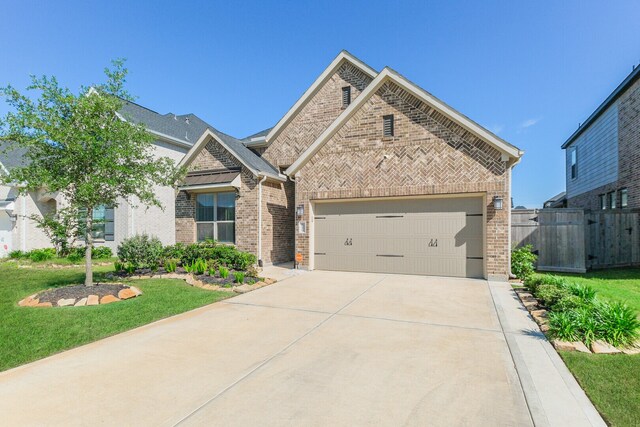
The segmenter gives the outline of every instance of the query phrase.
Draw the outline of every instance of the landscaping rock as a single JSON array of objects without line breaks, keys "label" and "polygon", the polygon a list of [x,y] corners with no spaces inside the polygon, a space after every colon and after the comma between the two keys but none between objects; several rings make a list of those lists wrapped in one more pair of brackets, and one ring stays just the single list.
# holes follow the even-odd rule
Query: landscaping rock
[{"label": "landscaping rock", "polygon": [[87,304],[88,298],[86,297],[84,298],[82,298],[75,303],[74,306],[74,307],[85,306]]},{"label": "landscaping rock", "polygon": [[57,301],[57,306],[62,307],[66,306],[70,306],[74,305],[75,301],[76,301],[75,298],[69,298],[67,299],[61,299]]},{"label": "landscaping rock", "polygon": [[268,286],[266,285],[268,284],[263,281],[260,281],[256,282],[253,286],[256,288],[260,288],[266,286]]},{"label": "landscaping rock", "polygon": [[549,327],[548,323],[545,323],[540,325],[540,330],[545,333],[549,331],[550,327]]},{"label": "landscaping rock", "polygon": [[591,349],[593,353],[600,354],[611,354],[620,353],[621,351],[608,343],[601,340],[597,340],[591,343]]},{"label": "landscaping rock", "polygon": [[40,302],[38,298],[31,298],[26,304],[27,307],[32,307],[37,306]]},{"label": "landscaping rock", "polygon": [[125,289],[123,289],[118,292],[118,298],[121,298],[119,299],[124,300],[136,297],[137,295],[134,291],[129,288]]},{"label": "landscaping rock", "polygon": [[242,294],[250,291],[253,290],[252,286],[247,284],[246,284],[239,286],[235,286],[233,289],[234,292]]},{"label": "landscaping rock", "polygon": [[591,352],[583,342],[578,341],[576,342],[572,342],[573,346],[574,344],[575,351],[586,353],[591,353]]},{"label": "landscaping rock", "polygon": [[265,278],[264,281],[267,285],[270,285],[277,282],[277,280],[269,278]]},{"label": "landscaping rock", "polygon": [[39,303],[35,306],[38,307],[52,307],[52,303],[50,302],[42,302],[44,303]]},{"label": "landscaping rock", "polygon": [[104,295],[100,300],[100,304],[108,304],[113,302],[120,301],[120,299],[112,295]]},{"label": "landscaping rock", "polygon": [[623,354],[632,355],[640,354],[640,344],[638,343],[637,342],[634,346],[626,347],[622,349]]},{"label": "landscaping rock", "polygon": [[558,350],[567,351],[576,351],[575,343],[574,342],[570,342],[558,340],[553,340],[552,343],[554,347]]},{"label": "landscaping rock", "polygon": [[136,295],[137,296],[142,295],[142,291],[136,287],[134,286],[132,286],[128,289],[131,289]]},{"label": "landscaping rock", "polygon": [[530,311],[534,310],[538,307],[538,303],[537,300],[533,299],[535,300],[528,300],[522,301],[523,305]]},{"label": "landscaping rock", "polygon": [[535,299],[533,295],[531,293],[527,292],[519,292],[518,294],[521,299],[524,300],[528,300]]},{"label": "landscaping rock", "polygon": [[91,306],[98,305],[99,303],[99,299],[98,295],[89,295],[87,299],[87,303],[86,304],[87,306]]},{"label": "landscaping rock", "polygon": [[20,301],[19,301],[18,305],[21,306],[29,306],[29,305],[35,298],[37,294],[33,294],[33,295],[27,297]]}]

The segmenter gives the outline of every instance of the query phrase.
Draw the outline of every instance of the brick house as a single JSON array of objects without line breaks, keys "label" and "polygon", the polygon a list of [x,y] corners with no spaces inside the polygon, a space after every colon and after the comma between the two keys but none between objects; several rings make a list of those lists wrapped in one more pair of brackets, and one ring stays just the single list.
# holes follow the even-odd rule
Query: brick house
[{"label": "brick house", "polygon": [[279,122],[276,126],[241,140],[208,128],[180,162],[189,172],[176,194],[175,213],[176,241],[185,243],[212,238],[255,253],[262,264],[290,261],[298,253],[301,268],[402,273],[504,279],[509,274],[511,171],[524,153],[493,134],[389,68],[377,72],[343,50]]},{"label": "brick house", "polygon": [[566,164],[566,195],[568,207],[594,210],[636,208],[640,208],[640,170],[637,166],[640,161],[640,67],[636,67],[627,77],[568,139],[561,147],[565,150]]}]

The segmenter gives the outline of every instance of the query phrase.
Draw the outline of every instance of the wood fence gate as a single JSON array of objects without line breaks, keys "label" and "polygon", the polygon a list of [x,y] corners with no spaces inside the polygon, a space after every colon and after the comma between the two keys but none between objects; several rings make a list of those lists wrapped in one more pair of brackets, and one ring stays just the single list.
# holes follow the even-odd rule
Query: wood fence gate
[{"label": "wood fence gate", "polygon": [[640,214],[636,211],[586,211],[581,209],[564,208],[560,209],[551,209],[512,211],[512,243],[516,246],[531,244],[538,255],[537,269],[547,271],[582,272],[591,269],[640,265]]}]

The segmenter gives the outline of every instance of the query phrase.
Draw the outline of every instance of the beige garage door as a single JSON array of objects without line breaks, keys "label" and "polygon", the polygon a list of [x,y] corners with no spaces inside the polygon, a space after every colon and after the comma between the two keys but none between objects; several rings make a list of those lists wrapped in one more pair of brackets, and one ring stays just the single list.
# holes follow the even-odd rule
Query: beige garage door
[{"label": "beige garage door", "polygon": [[482,197],[469,198],[417,199],[406,199],[315,203],[314,216],[314,257],[316,269],[347,271],[378,272],[463,277],[483,277],[483,214]]}]

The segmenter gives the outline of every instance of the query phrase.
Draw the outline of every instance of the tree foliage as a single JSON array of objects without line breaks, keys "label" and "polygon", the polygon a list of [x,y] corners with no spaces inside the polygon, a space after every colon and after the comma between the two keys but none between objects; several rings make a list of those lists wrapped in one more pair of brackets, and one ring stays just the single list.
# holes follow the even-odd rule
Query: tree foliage
[{"label": "tree foliage", "polygon": [[[27,91],[36,95],[31,97],[25,95],[10,85],[0,89],[0,93],[13,110],[0,120],[0,139],[26,149],[24,166],[13,168],[2,181],[20,183],[19,192],[24,193],[41,189],[61,193],[70,208],[85,212],[85,241],[89,252],[93,244],[91,234],[93,210],[99,206],[117,206],[123,199],[135,204],[162,206],[155,192],[155,186],[173,186],[183,173],[169,158],[154,156],[153,138],[142,124],[132,122],[120,113],[124,102],[132,100],[131,95],[124,89],[127,73],[123,60],[116,60],[105,71],[106,83],[81,88],[77,95],[60,85],[55,77],[32,77]],[[92,284],[91,256],[87,256],[87,286]]]}]

